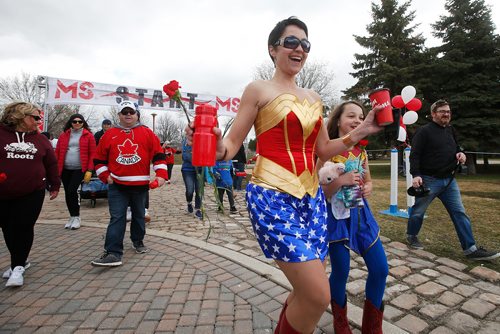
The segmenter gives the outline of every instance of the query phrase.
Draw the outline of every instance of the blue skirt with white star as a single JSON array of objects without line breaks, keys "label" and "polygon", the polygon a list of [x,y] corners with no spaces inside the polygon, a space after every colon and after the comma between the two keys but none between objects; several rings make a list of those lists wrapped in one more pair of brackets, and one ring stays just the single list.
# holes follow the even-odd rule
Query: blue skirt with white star
[{"label": "blue skirt with white star", "polygon": [[320,186],[315,197],[306,194],[301,200],[287,193],[268,189],[249,183],[246,192],[247,207],[252,225],[257,239],[264,254],[267,258],[288,262],[303,262],[318,259],[323,262],[328,252],[327,231],[327,220],[326,204],[323,192]]}]

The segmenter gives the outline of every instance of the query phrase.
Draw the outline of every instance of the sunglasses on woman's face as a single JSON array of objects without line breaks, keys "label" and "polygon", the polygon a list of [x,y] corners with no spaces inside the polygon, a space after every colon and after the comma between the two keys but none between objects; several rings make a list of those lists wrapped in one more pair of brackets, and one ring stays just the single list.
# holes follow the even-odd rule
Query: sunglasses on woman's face
[{"label": "sunglasses on woman's face", "polygon": [[73,119],[72,124],[83,124],[83,121],[81,120],[74,120]]},{"label": "sunglasses on woman's face", "polygon": [[38,122],[39,121],[42,119],[40,116],[34,115],[28,115],[30,116],[36,121]]},{"label": "sunglasses on woman's face", "polygon": [[280,39],[273,45],[277,46],[281,45],[282,46],[289,49],[295,49],[300,45],[305,53],[309,53],[310,52],[311,44],[307,39],[303,39],[301,40],[294,36],[289,36]]}]

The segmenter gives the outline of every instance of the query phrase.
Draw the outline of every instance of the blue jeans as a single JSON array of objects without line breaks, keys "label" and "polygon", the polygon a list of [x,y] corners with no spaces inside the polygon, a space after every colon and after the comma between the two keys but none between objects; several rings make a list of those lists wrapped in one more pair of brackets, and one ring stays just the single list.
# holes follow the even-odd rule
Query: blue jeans
[{"label": "blue jeans", "polygon": [[470,219],[465,213],[465,209],[462,203],[460,191],[455,178],[438,178],[422,175],[424,185],[430,188],[429,195],[415,199],[415,203],[411,210],[407,228],[407,234],[413,236],[417,236],[422,226],[424,215],[428,207],[436,197],[440,199],[448,212],[453,223],[460,242],[465,255],[472,253],[477,249],[472,231]]},{"label": "blue jeans", "polygon": [[197,177],[197,174],[195,170],[191,171],[182,171],[182,175],[185,186],[186,191],[185,192],[186,202],[191,203],[193,199],[193,194],[196,193],[195,200],[195,209],[200,209],[201,207],[201,199],[198,193],[198,189],[199,185]]},{"label": "blue jeans", "polygon": [[127,207],[130,206],[132,215],[131,228],[130,226],[131,239],[133,244],[143,241],[145,234],[145,220],[144,220],[146,200],[148,193],[147,189],[139,189],[122,187],[114,184],[109,184],[108,191],[108,196],[109,210],[111,218],[107,229],[104,249],[109,253],[112,253],[120,258],[123,254],[123,241],[126,229],[126,217]]}]

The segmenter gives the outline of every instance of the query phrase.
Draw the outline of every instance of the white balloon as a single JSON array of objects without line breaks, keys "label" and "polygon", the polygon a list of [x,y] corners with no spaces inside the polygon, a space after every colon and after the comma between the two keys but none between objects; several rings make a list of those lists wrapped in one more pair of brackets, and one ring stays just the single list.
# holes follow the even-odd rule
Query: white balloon
[{"label": "white balloon", "polygon": [[401,93],[402,99],[405,104],[407,103],[415,97],[416,93],[416,89],[412,86],[411,85],[403,88]]},{"label": "white balloon", "polygon": [[398,136],[397,140],[401,142],[405,142],[406,140],[407,134],[406,130],[402,127],[400,125],[399,130]]},{"label": "white balloon", "polygon": [[403,116],[403,124],[408,125],[414,124],[417,120],[418,119],[418,115],[417,112],[413,111],[407,111]]}]

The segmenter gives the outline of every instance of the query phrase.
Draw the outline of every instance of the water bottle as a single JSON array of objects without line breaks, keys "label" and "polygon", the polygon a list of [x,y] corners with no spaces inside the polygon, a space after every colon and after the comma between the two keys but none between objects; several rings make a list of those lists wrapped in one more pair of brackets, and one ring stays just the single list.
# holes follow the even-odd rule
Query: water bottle
[{"label": "water bottle", "polygon": [[210,167],[215,165],[216,157],[216,150],[217,142],[215,134],[213,133],[213,129],[217,124],[217,109],[209,104],[203,104],[196,107],[195,111],[194,128],[192,151],[192,162],[193,166],[202,167]]}]

